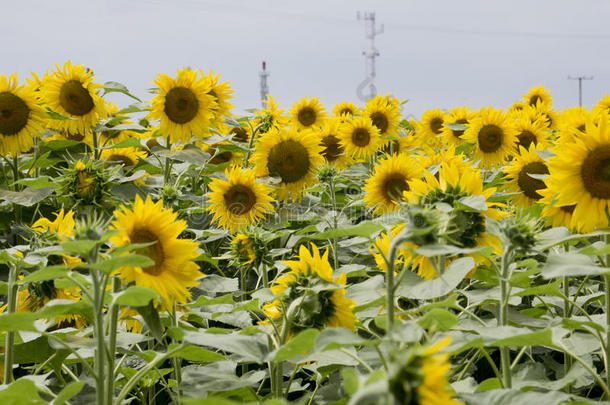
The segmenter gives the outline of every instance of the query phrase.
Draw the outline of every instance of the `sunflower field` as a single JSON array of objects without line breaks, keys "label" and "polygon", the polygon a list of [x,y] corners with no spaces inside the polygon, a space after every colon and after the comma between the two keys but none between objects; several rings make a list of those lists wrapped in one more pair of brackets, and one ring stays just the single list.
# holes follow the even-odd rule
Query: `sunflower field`
[{"label": "sunflower field", "polygon": [[[69,62],[19,82],[16,74],[0,74],[0,296],[0,403],[7,404],[326,404],[485,405],[610,403],[610,95],[591,108],[554,109],[549,91],[538,85],[509,107],[429,109],[417,120],[407,119],[408,105],[389,94],[376,96],[360,106],[344,101],[327,110],[316,98],[304,97],[285,112],[270,95],[262,107],[237,116],[231,103],[233,89],[216,74],[188,68],[155,77],[150,101],[143,101],[118,82],[98,83],[91,69]],[[122,108],[107,99],[125,100]]]}]

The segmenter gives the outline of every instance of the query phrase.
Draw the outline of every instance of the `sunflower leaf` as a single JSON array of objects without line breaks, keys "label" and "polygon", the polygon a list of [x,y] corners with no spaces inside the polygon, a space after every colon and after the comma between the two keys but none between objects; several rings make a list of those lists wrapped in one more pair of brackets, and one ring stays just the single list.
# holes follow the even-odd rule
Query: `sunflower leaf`
[{"label": "sunflower leaf", "polygon": [[19,205],[29,207],[38,203],[51,195],[55,191],[55,187],[31,188],[28,187],[21,191],[0,190],[0,200]]},{"label": "sunflower leaf", "polygon": [[104,83],[104,95],[108,93],[114,92],[118,92],[126,95],[140,102],[142,102],[142,100],[135,96],[131,94],[126,86],[120,83],[112,81],[111,81]]},{"label": "sunflower leaf", "polygon": [[124,291],[123,291],[115,295],[113,304],[126,306],[141,307],[146,305],[152,300],[159,299],[159,294],[155,291],[149,288],[140,286],[131,286]]},{"label": "sunflower leaf", "polygon": [[84,265],[81,267],[85,267],[99,270],[105,273],[109,273],[118,268],[127,266],[134,267],[141,267],[143,268],[155,265],[154,260],[147,256],[135,254],[129,254],[127,255],[115,256],[97,263]]}]

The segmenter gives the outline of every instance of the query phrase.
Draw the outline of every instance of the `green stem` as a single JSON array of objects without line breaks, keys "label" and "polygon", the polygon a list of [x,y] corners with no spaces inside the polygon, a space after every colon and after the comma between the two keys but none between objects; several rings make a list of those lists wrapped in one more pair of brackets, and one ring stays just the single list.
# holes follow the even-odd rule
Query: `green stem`
[{"label": "green stem", "polygon": [[[171,161],[169,157],[165,157],[164,172],[164,186],[166,186],[169,184],[171,175]],[[167,149],[171,151],[171,145],[169,135],[166,140]]]},{"label": "green stem", "polygon": [[605,292],[604,290],[605,298],[606,326],[606,334],[605,357],[606,383],[607,386],[610,387],[610,275],[606,274],[602,277],[604,278],[604,282]]},{"label": "green stem", "polygon": [[[333,219],[333,230],[337,229],[338,222],[337,213],[337,205],[335,191],[335,185],[334,176],[330,176],[328,183],[329,187],[329,194],[332,206],[333,214],[332,213]],[[338,258],[338,244],[337,237],[333,237],[332,240],[333,247],[333,251],[334,269],[338,269],[339,265]]]},{"label": "green stem", "polygon": [[94,130],[93,129],[92,134],[93,154],[94,160],[98,160],[99,158],[99,152],[98,137],[98,133]]},{"label": "green stem", "polygon": [[[506,251],[502,256],[501,263],[500,292],[500,302],[498,326],[508,326],[508,284],[511,248],[507,246]],[[512,388],[512,378],[510,364],[510,354],[508,346],[502,346],[500,349],[503,384],[505,388]]]},{"label": "green stem", "polygon": [[[387,323],[387,333],[389,335],[393,328],[395,319],[394,308],[394,295],[395,291],[394,284],[394,265],[399,245],[403,243],[405,238],[404,235],[405,229],[401,233],[391,240],[386,261],[387,272],[386,270],[386,301]],[[387,235],[391,235],[390,230]]]},{"label": "green stem", "polygon": [[[14,182],[14,191],[20,191],[20,187],[17,183],[20,178],[20,173],[18,163],[18,156],[16,155],[13,157],[12,166]],[[17,224],[21,224],[22,218],[22,207],[18,204],[14,204],[15,218]]]},{"label": "green stem", "polygon": [[[13,380],[13,375],[12,371],[13,367],[14,349],[14,342],[15,332],[8,332],[6,336],[5,345],[4,372],[4,384],[10,384]],[[10,264],[8,282],[8,297],[7,314],[16,313],[17,294],[18,292],[17,277],[19,269],[17,264]]]},{"label": "green stem", "polygon": [[[105,286],[102,282],[104,278],[102,274],[97,270],[93,270],[91,274],[93,289],[94,335],[96,339],[97,345],[95,353],[96,385],[96,396],[98,405],[103,405],[105,402],[105,389],[106,351],[104,327],[103,316],[103,301],[105,290]],[[88,261],[91,265],[97,263],[97,246],[91,250]]]},{"label": "green stem", "polygon": [[269,288],[269,284],[268,271],[266,264],[263,262],[262,264],[261,262],[262,270],[263,284],[264,288]]},{"label": "green stem", "polygon": [[[181,381],[181,358],[177,357],[172,358],[174,370],[174,377],[176,381],[177,389],[177,401],[178,405],[180,404],[180,400],[182,393],[180,389]],[[172,310],[172,316],[171,318],[173,327],[178,328],[177,305],[175,301]]]},{"label": "green stem", "polygon": [[244,162],[243,168],[248,168],[249,161],[253,147],[255,138],[257,133],[260,129],[262,127],[263,123],[261,121],[261,124],[257,125],[254,129],[252,133],[249,141],[248,148]]},{"label": "green stem", "polygon": [[[119,306],[114,304],[110,310],[110,320],[108,333],[109,337],[109,342],[108,347],[109,355],[108,359],[109,361],[108,368],[107,385],[106,394],[107,394],[106,405],[113,405],[114,383],[114,367],[116,347],[117,331],[118,318]],[[116,276],[112,276],[112,291],[115,293],[119,292],[120,288],[120,279]]]}]

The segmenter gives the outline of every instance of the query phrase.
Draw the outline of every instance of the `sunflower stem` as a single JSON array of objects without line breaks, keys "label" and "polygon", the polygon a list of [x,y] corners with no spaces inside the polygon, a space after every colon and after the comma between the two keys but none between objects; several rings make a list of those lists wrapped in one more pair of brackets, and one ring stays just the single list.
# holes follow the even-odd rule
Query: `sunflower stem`
[{"label": "sunflower stem", "polygon": [[[18,292],[17,277],[19,270],[18,265],[11,263],[9,267],[8,286],[8,296],[7,313],[10,314],[16,312],[17,294]],[[14,342],[15,332],[7,332],[5,343],[4,374],[4,384],[10,384],[13,380],[13,375],[12,371],[13,367],[14,347]]]},{"label": "sunflower stem", "polygon": [[263,125],[262,121],[260,124],[256,126],[252,132],[249,142],[247,151],[243,166],[244,168],[248,168],[249,161],[254,143],[254,142],[256,135],[260,129]]},{"label": "sunflower stem", "polygon": [[266,264],[263,262],[261,263],[262,269],[263,284],[264,288],[269,288],[269,281],[268,270]]},{"label": "sunflower stem", "polygon": [[93,130],[92,131],[92,138],[93,150],[93,154],[94,160],[98,160],[99,158],[99,150],[98,139],[98,135],[97,131]]},{"label": "sunflower stem", "polygon": [[[499,315],[498,322],[498,326],[508,326],[508,283],[510,260],[512,249],[509,245],[502,256],[501,261],[500,290]],[[510,363],[510,353],[508,347],[502,346],[500,349],[501,365],[503,384],[504,388],[510,389],[512,386],[512,377]]]},{"label": "sunflower stem", "polygon": [[[399,245],[405,241],[406,227],[401,233],[391,240],[388,252],[386,263],[387,268],[386,275],[386,301],[387,323],[387,333],[389,336],[393,328],[395,319],[394,308],[394,295],[395,291],[394,284],[394,265]],[[387,235],[391,235],[390,231]]]},{"label": "sunflower stem", "polygon": [[[604,350],[605,350],[605,360],[606,382],[606,386],[610,388],[610,272],[603,275],[604,281],[605,308],[606,320],[606,342]],[[610,235],[604,235],[605,243],[607,246],[610,242]],[[605,256],[606,265],[609,265],[610,261],[610,254]]]},{"label": "sunflower stem", "polygon": [[[338,222],[337,211],[337,205],[335,191],[335,185],[334,176],[330,176],[328,181],[330,198],[333,212],[332,216],[333,220],[333,230],[337,229]],[[338,258],[338,245],[337,238],[333,236],[332,241],[333,246],[333,250],[334,270],[338,269],[339,265]]]},{"label": "sunflower stem", "polygon": [[[20,191],[20,188],[18,182],[20,178],[20,174],[18,162],[18,157],[16,154],[13,158],[12,165],[14,184],[14,191]],[[21,205],[15,204],[14,203],[15,217],[17,224],[21,224],[22,210]]]},{"label": "sunflower stem", "polygon": [[[170,158],[166,156],[165,160],[164,171],[164,186],[166,186],[169,184],[171,175],[171,162]],[[171,150],[171,145],[170,138],[169,135],[166,139],[166,145],[168,150]]]},{"label": "sunflower stem", "polygon": [[[172,359],[174,370],[174,377],[176,381],[177,389],[177,401],[180,405],[180,399],[182,395],[182,392],[180,388],[181,382],[181,359],[178,357],[173,357]],[[177,304],[175,301],[172,310],[172,327],[178,328]],[[177,343],[179,342],[174,342]]]},{"label": "sunflower stem", "polygon": [[[107,387],[106,391],[107,395],[107,405],[113,405],[114,383],[114,363],[116,347],[117,330],[119,306],[115,304],[112,307],[110,311],[110,319],[108,335],[109,335],[109,340],[108,349],[110,354],[109,359],[107,382]],[[120,281],[117,276],[112,276],[112,290],[114,294],[120,291]]]},{"label": "sunflower stem", "polygon": [[[95,355],[96,383],[96,392],[97,404],[101,405],[105,403],[105,375],[105,370],[106,350],[103,317],[103,300],[105,291],[105,287],[102,282],[103,278],[99,271],[93,270],[91,273],[93,288],[94,333],[97,344]],[[93,264],[97,263],[97,247],[94,247],[89,254],[88,260],[89,264]]]}]

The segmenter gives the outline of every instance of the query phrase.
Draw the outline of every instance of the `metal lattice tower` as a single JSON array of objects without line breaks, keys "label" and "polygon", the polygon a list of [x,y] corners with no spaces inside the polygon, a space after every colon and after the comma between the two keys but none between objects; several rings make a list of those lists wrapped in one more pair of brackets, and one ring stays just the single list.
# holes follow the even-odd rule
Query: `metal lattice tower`
[{"label": "metal lattice tower", "polygon": [[267,96],[269,92],[268,82],[267,79],[269,75],[269,72],[267,72],[266,67],[266,62],[262,60],[262,69],[259,73],[260,83],[260,96],[262,108],[266,108],[265,101],[267,100]]},{"label": "metal lattice tower", "polygon": [[580,75],[582,76],[578,76],[572,77],[573,76],[568,76],[568,80],[578,80],[579,102],[579,106],[582,106],[582,81],[585,80],[593,80],[593,76],[586,76]]},{"label": "metal lattice tower", "polygon": [[375,58],[380,55],[375,46],[375,36],[384,32],[384,28],[383,23],[378,30],[375,21],[375,12],[364,12],[363,16],[359,11],[356,18],[359,20],[364,20],[365,26],[365,36],[368,41],[368,49],[364,50],[362,54],[365,56],[365,79],[361,82],[356,91],[359,98],[364,101],[371,99],[378,93],[374,83],[376,75]]}]

